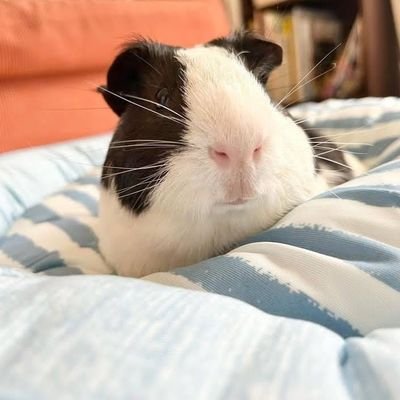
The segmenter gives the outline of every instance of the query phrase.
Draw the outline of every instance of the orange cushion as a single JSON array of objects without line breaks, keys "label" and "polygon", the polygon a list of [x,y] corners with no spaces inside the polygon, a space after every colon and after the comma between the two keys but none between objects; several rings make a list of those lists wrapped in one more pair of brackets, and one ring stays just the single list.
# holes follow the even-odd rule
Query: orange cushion
[{"label": "orange cushion", "polygon": [[98,94],[92,91],[94,85],[104,83],[106,70],[122,44],[137,34],[171,44],[188,46],[203,42],[228,32],[229,27],[221,0],[56,0],[14,0],[0,3],[1,24],[0,29],[0,151],[48,143],[97,133],[113,128],[116,120]]},{"label": "orange cushion", "polygon": [[35,146],[105,132],[113,129],[117,120],[99,94],[94,91],[92,82],[104,82],[104,73],[88,73],[46,76],[27,79],[10,80],[0,82],[0,152],[21,148]]}]

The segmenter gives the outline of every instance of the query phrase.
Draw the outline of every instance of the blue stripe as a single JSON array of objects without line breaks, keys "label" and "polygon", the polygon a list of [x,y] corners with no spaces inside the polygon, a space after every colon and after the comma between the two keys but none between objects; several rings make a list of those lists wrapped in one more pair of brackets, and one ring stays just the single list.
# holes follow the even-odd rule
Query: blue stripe
[{"label": "blue stripe", "polygon": [[345,320],[335,317],[331,311],[324,309],[312,298],[301,292],[296,292],[288,286],[278,282],[274,276],[267,272],[259,272],[252,266],[238,257],[229,257],[221,256],[216,258],[202,262],[196,265],[177,269],[173,271],[176,275],[180,275],[200,285],[205,289],[211,292],[236,298],[246,302],[270,314],[316,322],[332,330],[345,337],[361,335]]},{"label": "blue stripe", "polygon": [[368,186],[346,187],[338,187],[328,192],[322,193],[313,199],[332,198],[337,198],[357,201],[368,205],[382,207],[400,207],[400,185],[378,185],[376,186]]},{"label": "blue stripe", "polygon": [[388,155],[383,159],[378,162],[381,164],[392,161],[400,157],[400,149],[396,149]]},{"label": "blue stripe", "polygon": [[7,256],[35,272],[39,272],[53,268],[63,267],[65,264],[58,251],[49,252],[41,247],[37,246],[31,239],[15,233],[14,235],[4,238],[0,242],[0,248]]},{"label": "blue stripe", "polygon": [[66,218],[51,222],[60,229],[64,231],[70,238],[73,241],[83,248],[91,248],[96,251],[98,251],[98,238],[90,227],[76,220],[69,218]]},{"label": "blue stripe", "polygon": [[47,222],[59,219],[60,217],[50,209],[44,205],[43,204],[39,204],[39,205],[34,206],[27,210],[23,216],[23,218],[28,219],[34,223],[40,223]]},{"label": "blue stripe", "polygon": [[399,136],[395,136],[397,137],[392,137],[383,139],[373,143],[373,146],[366,145],[356,146],[349,146],[348,148],[349,150],[357,152],[356,157],[363,160],[370,158],[379,156],[383,151],[393,143],[398,140],[399,140]]},{"label": "blue stripe", "polygon": [[271,229],[263,232],[245,241],[245,244],[257,242],[275,242],[282,243],[298,247],[346,261],[354,265],[375,278],[383,282],[395,290],[400,291],[400,249],[363,237],[354,235],[340,231],[330,231],[323,227],[297,227],[290,226],[286,227]]},{"label": "blue stripe", "polygon": [[99,176],[88,175],[84,176],[75,181],[77,183],[85,185],[98,185],[100,182],[100,176]]},{"label": "blue stripe", "polygon": [[80,270],[81,269],[75,267],[65,266],[66,267],[62,267],[50,269],[45,271],[46,276],[47,275],[56,276],[77,275],[80,275],[84,273]]},{"label": "blue stripe", "polygon": [[85,193],[75,190],[65,190],[59,193],[62,195],[64,195],[81,204],[87,208],[90,212],[93,215],[97,215],[98,211],[98,203],[96,199],[89,195]]}]

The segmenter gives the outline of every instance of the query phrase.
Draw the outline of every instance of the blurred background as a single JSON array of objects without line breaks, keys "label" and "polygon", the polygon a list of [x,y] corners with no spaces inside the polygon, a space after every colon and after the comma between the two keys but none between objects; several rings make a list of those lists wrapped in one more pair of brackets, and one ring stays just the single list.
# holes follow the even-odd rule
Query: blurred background
[{"label": "blurred background", "polygon": [[[400,0],[237,0],[230,2],[232,20],[237,25],[253,29],[281,44],[284,49],[285,60],[280,69],[275,72],[269,83],[271,96],[278,100],[284,98],[283,103],[289,104],[313,100],[316,101],[334,97],[339,98],[374,96],[396,96],[400,95],[399,52],[400,30]],[[290,88],[295,88],[289,96]]]},{"label": "blurred background", "polygon": [[227,34],[238,28],[252,29],[278,43],[284,48],[284,63],[273,74],[268,83],[269,92],[275,101],[287,105],[334,98],[399,96],[400,92],[399,55],[400,25],[400,0],[73,0],[0,0],[1,23],[0,32],[0,152],[92,135],[112,130],[118,121],[95,90],[97,85],[104,84],[106,71],[122,44],[139,35],[173,45],[190,46]]}]

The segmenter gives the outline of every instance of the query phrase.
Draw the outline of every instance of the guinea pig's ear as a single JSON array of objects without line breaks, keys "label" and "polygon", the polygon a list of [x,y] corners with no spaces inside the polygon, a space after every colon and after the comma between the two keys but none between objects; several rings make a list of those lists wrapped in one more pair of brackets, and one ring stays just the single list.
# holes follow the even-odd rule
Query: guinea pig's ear
[{"label": "guinea pig's ear", "polygon": [[97,89],[103,96],[110,108],[120,117],[129,104],[123,97],[127,94],[132,94],[136,92],[140,86],[141,82],[146,71],[152,63],[150,59],[152,56],[151,46],[155,45],[144,40],[139,40],[128,45],[115,59],[109,69],[107,75],[107,85],[101,86]]},{"label": "guinea pig's ear", "polygon": [[250,32],[242,31],[236,33],[229,37],[216,39],[210,42],[209,45],[214,45],[223,47],[235,53],[239,57],[241,58],[247,67],[257,78],[263,85],[265,85],[272,70],[282,64],[282,48],[278,45],[265,39],[264,37]]}]

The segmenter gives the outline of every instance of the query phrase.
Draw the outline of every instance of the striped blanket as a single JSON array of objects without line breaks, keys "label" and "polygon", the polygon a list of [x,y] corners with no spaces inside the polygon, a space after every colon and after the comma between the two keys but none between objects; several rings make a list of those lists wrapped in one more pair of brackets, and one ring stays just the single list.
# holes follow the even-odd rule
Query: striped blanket
[{"label": "striped blanket", "polygon": [[[110,135],[0,156],[0,325],[24,331],[28,322],[35,324],[38,309],[48,306],[40,326],[55,326],[53,307],[79,327],[81,335],[72,335],[66,345],[75,359],[90,349],[92,362],[99,362],[98,371],[114,376],[119,388],[103,381],[101,387],[125,398],[236,398],[273,399],[278,398],[395,399],[400,391],[400,229],[400,98],[330,101],[293,107],[293,115],[308,121],[357,156],[368,170],[365,174],[299,205],[271,228],[248,239],[228,254],[165,273],[156,273],[137,280],[108,276],[92,276],[114,273],[103,260],[97,246],[97,208],[99,171]],[[0,369],[8,372],[0,378],[0,398],[21,394],[19,381],[26,381],[32,398],[52,398],[64,384],[60,374],[73,362],[68,355],[53,354],[51,347],[42,354],[29,351],[24,366],[9,370],[3,354],[18,355],[0,344]],[[75,376],[74,398],[110,398],[94,389],[95,376],[87,377],[87,385]],[[133,338],[143,345],[131,349],[133,357],[128,357],[123,350],[102,354],[107,342],[106,329],[127,346]],[[46,360],[53,359],[54,371],[47,376],[57,383],[49,386],[31,371]],[[30,313],[23,312],[19,328],[9,318],[23,303]],[[182,386],[181,382],[196,386],[193,374],[204,380],[196,393]],[[37,327],[34,336],[45,347],[47,332]],[[326,372],[319,374],[308,364],[295,371],[300,360],[307,360]],[[83,338],[82,334],[98,328],[99,342]],[[115,367],[120,364],[141,372],[132,376]],[[178,341],[185,350],[179,357],[170,352]],[[247,360],[243,365],[230,358],[241,353]],[[268,358],[274,359],[274,371],[266,372]],[[307,391],[314,379],[322,384],[312,392]],[[205,372],[208,368],[219,377],[218,384]],[[125,326],[127,314],[139,324]],[[168,366],[162,374],[154,374],[160,364]],[[350,338],[345,352],[340,338]],[[61,332],[67,332],[66,322],[59,321]],[[131,378],[135,389],[125,391]],[[321,351],[327,356],[325,362],[318,358]],[[68,314],[70,306],[79,314]],[[16,276],[26,284],[17,284]],[[147,334],[139,334],[145,325]],[[202,356],[207,366],[203,371]]]},{"label": "striped blanket", "polygon": [[[365,334],[377,328],[400,326],[400,163],[397,159],[400,155],[400,101],[388,98],[384,100],[366,99],[362,101],[329,101],[322,104],[309,104],[291,110],[296,116],[308,119],[311,124],[321,129],[339,143],[343,143],[371,169],[364,175],[320,195],[296,208],[270,229],[250,238],[228,254],[167,273],[152,274],[143,279],[160,283],[222,294],[242,300],[268,313],[312,321],[327,327],[346,337]],[[47,165],[37,169],[38,176],[29,185],[25,184],[36,171],[29,170],[29,175],[23,176],[26,171],[20,162],[28,152],[19,154],[14,158],[16,170],[2,168],[2,188],[9,210],[3,209],[3,231],[8,230],[0,242],[0,264],[47,275],[86,274],[113,273],[99,254],[96,235],[99,168],[90,167],[101,163],[109,137],[104,136],[65,146],[64,152],[57,146],[43,152],[31,151],[39,158],[45,157]],[[53,163],[70,183],[39,201],[42,194],[35,187],[37,182],[47,185],[61,184],[54,171],[49,171]],[[11,223],[10,209],[17,218]]]}]

